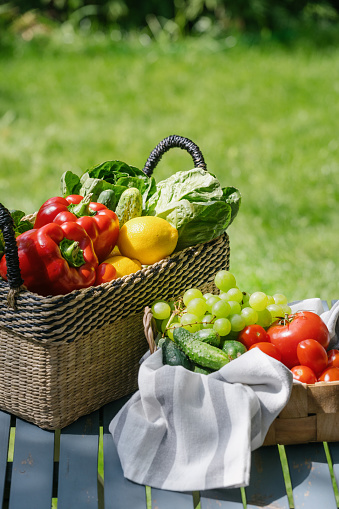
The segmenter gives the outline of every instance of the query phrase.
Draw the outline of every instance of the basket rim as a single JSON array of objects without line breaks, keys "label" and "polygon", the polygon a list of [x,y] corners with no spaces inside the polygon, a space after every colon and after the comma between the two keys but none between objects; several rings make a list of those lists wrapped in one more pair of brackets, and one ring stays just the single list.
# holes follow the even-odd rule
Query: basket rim
[{"label": "basket rim", "polygon": [[[172,264],[190,254],[193,254],[202,249],[209,244],[212,248],[219,243],[225,238],[230,240],[226,231],[220,235],[211,240],[188,247],[180,251],[175,252],[169,256],[151,265],[144,265],[141,269],[136,272],[96,286],[90,286],[86,288],[74,290],[66,294],[44,296],[30,291],[24,287],[18,292],[16,299],[18,304],[23,299],[28,297],[37,302],[44,304],[50,304],[54,305],[60,302],[70,301],[89,294],[100,294],[105,291],[125,286],[134,282],[134,281],[147,276],[149,273],[156,272],[166,269]],[[0,289],[9,291],[10,289],[8,282],[0,278]]]}]

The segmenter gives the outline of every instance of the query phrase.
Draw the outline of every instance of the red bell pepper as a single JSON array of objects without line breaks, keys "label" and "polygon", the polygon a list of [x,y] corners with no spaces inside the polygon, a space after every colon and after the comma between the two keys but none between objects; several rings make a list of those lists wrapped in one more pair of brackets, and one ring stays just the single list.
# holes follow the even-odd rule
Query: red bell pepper
[{"label": "red bell pepper", "polygon": [[102,262],[98,267],[96,273],[96,277],[95,286],[112,281],[114,279],[116,279],[116,275],[117,273],[115,267],[109,263]]},{"label": "red bell pepper", "polygon": [[[21,234],[16,238],[18,249],[20,272],[26,289],[44,296],[66,294],[76,289],[87,288],[95,283],[98,260],[94,250],[92,241],[82,226],[74,222],[66,222],[61,225],[50,223],[38,229],[33,229]],[[0,275],[6,280],[7,273],[6,254],[0,261]]]},{"label": "red bell pepper", "polygon": [[53,197],[48,200],[40,207],[34,224],[34,228],[39,228],[51,222],[62,224],[67,221],[72,221],[81,225],[86,231],[93,241],[94,249],[100,262],[104,261],[108,256],[116,244],[119,233],[119,223],[118,218],[114,211],[108,209],[105,205],[90,201],[91,194],[84,198],[79,195],[70,195],[65,198],[59,197]]}]

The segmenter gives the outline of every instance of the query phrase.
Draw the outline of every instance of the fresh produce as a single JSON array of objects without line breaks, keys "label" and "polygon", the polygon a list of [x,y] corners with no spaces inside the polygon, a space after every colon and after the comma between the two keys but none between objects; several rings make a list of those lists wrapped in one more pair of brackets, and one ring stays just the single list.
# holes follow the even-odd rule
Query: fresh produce
[{"label": "fresh produce", "polygon": [[117,278],[117,273],[116,269],[113,264],[102,262],[98,267],[96,273],[96,275],[95,286],[106,283],[110,282],[115,279]]},{"label": "fresh produce", "polygon": [[220,349],[199,340],[196,335],[189,332],[182,327],[176,327],[173,332],[173,336],[174,340],[185,354],[196,364],[203,367],[215,370],[218,370],[230,361],[228,356]]},{"label": "fresh produce", "polygon": [[115,210],[119,220],[119,226],[120,228],[129,220],[142,215],[142,196],[138,188],[128,188],[122,193],[118,203]]},{"label": "fresh produce", "polygon": [[325,324],[317,314],[307,311],[300,311],[293,315],[287,316],[271,326],[267,331],[271,342],[280,350],[282,357],[282,362],[289,368],[300,364],[297,354],[297,347],[300,342],[307,339],[312,339],[318,341],[325,349],[329,346],[330,337],[329,332]]},{"label": "fresh produce", "polygon": [[281,361],[282,357],[280,352],[276,347],[276,346],[269,342],[259,342],[252,345],[249,349],[250,350],[254,348],[258,348],[263,352],[279,361]]},{"label": "fresh produce", "polygon": [[158,217],[146,216],[133,218],[125,223],[122,227],[120,231],[117,245],[122,255],[130,258],[139,260],[142,265],[153,264],[172,254],[176,246],[178,238],[178,231],[165,220]]},{"label": "fresh produce", "polygon": [[114,197],[110,199],[111,206],[107,208],[115,209],[123,192],[127,189],[133,187],[139,189],[142,196],[143,210],[146,206],[146,202],[149,198],[156,190],[156,183],[154,178],[146,176],[144,172],[135,167],[118,160],[102,162],[101,163],[85,171],[81,178],[70,171],[65,172],[61,178],[61,192],[64,197],[71,194],[79,194],[83,196],[92,195],[92,200],[105,204],[105,192],[109,190]]},{"label": "fresh produce", "polygon": [[260,342],[269,342],[270,339],[265,329],[261,326],[257,324],[253,324],[247,326],[239,333],[238,340],[248,349],[253,345]]},{"label": "fresh produce", "polygon": [[[136,272],[141,269],[141,265],[139,261],[135,259],[131,259],[127,257],[123,256],[116,255],[108,258],[103,262],[99,265],[98,270],[101,270],[103,274],[106,274],[104,283],[105,282],[131,274]],[[109,279],[109,275],[112,267],[116,276]]]},{"label": "fresh produce", "polygon": [[[66,222],[61,225],[50,223],[38,229],[33,229],[18,235],[17,242],[20,268],[22,278],[27,289],[44,296],[51,295],[66,294],[76,289],[87,288],[95,283],[98,260],[94,250],[92,241],[82,226],[74,222]],[[6,254],[0,261],[0,275],[7,281]]]},{"label": "fresh produce", "polygon": [[241,197],[239,191],[233,187],[222,188],[217,178],[211,172],[196,168],[188,171],[178,171],[165,180],[157,183],[155,192],[151,195],[146,204],[145,215],[156,216],[165,219],[178,230],[178,236],[177,251],[196,244],[214,239],[223,233],[236,217],[241,203]]},{"label": "fresh produce", "polygon": [[119,231],[119,225],[117,215],[102,204],[90,201],[91,195],[86,196],[85,198],[79,195],[70,195],[65,198],[59,197],[53,197],[46,201],[40,208],[35,219],[34,228],[39,228],[51,222],[62,225],[65,222],[73,221],[82,226],[93,241],[94,249],[100,263],[104,261],[113,249],[118,239]]},{"label": "fresh produce", "polygon": [[[232,361],[249,350],[257,348],[284,364],[291,369],[295,379],[307,383],[314,383],[318,380],[335,379],[336,371],[327,373],[330,368],[339,369],[339,350],[326,351],[330,339],[329,332],[325,324],[317,314],[307,311],[302,311],[292,314],[285,295],[278,293],[271,296],[259,291],[253,293],[243,292],[237,287],[235,275],[226,270],[220,270],[215,275],[214,282],[220,293],[215,294],[203,294],[199,288],[188,288],[179,299],[159,300],[154,302],[151,308],[160,336],[176,342],[194,364],[194,371],[207,374],[217,369],[220,362],[220,349]],[[203,343],[210,343],[208,363],[211,357],[216,361],[213,367],[201,359],[205,354]]]},{"label": "fresh produce", "polygon": [[222,234],[233,221],[237,214],[241,203],[241,196],[238,189],[231,187],[222,188],[217,178],[210,172],[197,168],[185,171],[179,171],[164,180],[157,183],[153,177],[148,177],[140,170],[121,161],[114,160],[104,162],[89,169],[80,177],[70,171],[65,172],[61,178],[61,192],[64,197],[71,194],[78,194],[85,196],[91,193],[94,201],[104,203],[107,207],[120,213],[120,202],[122,195],[127,189],[134,188],[139,190],[142,200],[142,216],[158,216],[168,221],[178,232],[177,251],[186,247],[211,240]]},{"label": "fresh produce", "polygon": [[319,375],[318,381],[327,382],[339,381],[339,368],[335,367],[331,367],[326,369],[325,369],[320,376]]},{"label": "fresh produce", "polygon": [[213,370],[196,365],[194,365],[194,369],[193,370],[195,373],[207,375],[213,372]]},{"label": "fresh produce", "polygon": [[292,367],[291,372],[292,370],[293,377],[294,379],[307,384],[313,384],[317,382],[317,378],[315,374],[312,370],[312,369],[307,366],[299,365]]},{"label": "fresh produce", "polygon": [[[25,215],[24,211],[16,210],[9,211],[13,221],[13,228],[15,236],[17,238],[20,234],[33,228],[33,224],[28,220],[23,219]],[[5,252],[5,248],[4,241],[2,231],[0,229],[0,260]]]},{"label": "fresh produce", "polygon": [[207,343],[213,346],[218,347],[220,346],[220,335],[212,329],[200,329],[202,330],[198,330],[195,334],[195,338],[199,340],[200,341]]},{"label": "fresh produce", "polygon": [[328,367],[338,367],[339,369],[339,350],[335,349],[332,349],[327,352],[328,360]]},{"label": "fresh produce", "polygon": [[228,356],[230,360],[233,360],[242,355],[247,351],[247,349],[241,342],[234,340],[226,340],[222,342],[221,348]]},{"label": "fresh produce", "polygon": [[307,340],[300,341],[297,347],[297,355],[300,365],[304,365],[309,367],[314,372],[317,377],[324,371],[328,364],[328,360],[327,353],[324,347],[317,341],[313,339],[305,339]]},{"label": "fresh produce", "polygon": [[[259,319],[258,314],[250,305],[250,295],[245,292],[241,292],[236,285],[236,280],[233,274],[225,270],[219,270],[215,276],[214,281],[220,293],[215,295],[210,293],[204,294],[197,288],[188,288],[179,299],[166,301],[160,300],[153,303],[151,310],[159,331],[161,335],[175,341],[196,366],[208,368],[209,372],[219,368],[225,360],[225,355],[229,362],[242,355],[254,344],[264,342],[268,343],[269,354],[279,359],[281,358],[280,352],[269,341],[269,337],[266,331],[262,326],[255,323]],[[292,311],[286,304],[276,304],[279,308],[281,316]],[[266,307],[261,310],[266,311],[269,317],[268,326],[275,320]],[[264,295],[266,304],[271,305],[274,297]],[[287,298],[282,298],[279,293],[281,302],[287,302]],[[207,344],[207,353],[202,343]],[[207,361],[201,357],[207,356]]]},{"label": "fresh produce", "polygon": [[180,349],[176,343],[167,338],[165,338],[161,345],[162,348],[163,364],[171,365],[172,366],[176,366],[180,365],[189,370],[192,370],[194,366],[188,356]]}]

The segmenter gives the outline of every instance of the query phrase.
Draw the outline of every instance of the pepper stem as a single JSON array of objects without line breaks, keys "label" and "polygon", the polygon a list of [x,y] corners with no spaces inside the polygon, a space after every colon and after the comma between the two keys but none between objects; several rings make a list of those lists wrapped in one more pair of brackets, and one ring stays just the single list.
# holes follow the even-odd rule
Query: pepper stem
[{"label": "pepper stem", "polygon": [[70,204],[67,209],[77,217],[79,218],[85,216],[92,216],[96,214],[96,211],[91,210],[89,206],[91,201],[92,193],[91,193],[87,195],[77,204]]},{"label": "pepper stem", "polygon": [[70,239],[65,238],[60,242],[59,246],[61,253],[62,257],[66,260],[71,267],[79,267],[85,263],[83,254],[83,250],[79,246],[79,242],[70,240]]}]

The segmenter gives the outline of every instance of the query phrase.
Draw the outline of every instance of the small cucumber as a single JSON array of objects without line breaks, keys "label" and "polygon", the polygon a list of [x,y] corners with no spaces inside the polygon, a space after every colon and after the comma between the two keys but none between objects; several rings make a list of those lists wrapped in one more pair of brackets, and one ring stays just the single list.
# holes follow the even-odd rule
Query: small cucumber
[{"label": "small cucumber", "polygon": [[104,205],[109,209],[113,211],[114,211],[116,207],[117,201],[116,195],[112,189],[109,189],[102,191],[99,195],[96,201]]},{"label": "small cucumber", "polygon": [[192,361],[200,366],[214,370],[218,370],[229,362],[229,358],[225,352],[216,347],[195,339],[195,336],[181,327],[176,327],[173,332],[173,336],[174,340],[178,345],[191,360]]},{"label": "small cucumber", "polygon": [[247,350],[245,346],[240,342],[235,340],[226,340],[222,343],[221,348],[221,350],[227,354],[229,356],[230,360],[233,360],[245,353]]},{"label": "small cucumber", "polygon": [[120,228],[129,220],[142,215],[142,196],[140,192],[137,188],[132,187],[125,190],[121,195],[115,210],[119,220],[119,226]]},{"label": "small cucumber", "polygon": [[168,338],[164,338],[164,339],[161,343],[163,364],[166,365],[176,366],[180,366],[180,365],[189,370],[193,370],[193,366],[189,358],[185,354],[179,347],[179,346]]},{"label": "small cucumber", "polygon": [[212,329],[202,329],[193,334],[196,340],[197,339],[201,341],[209,344],[213,346],[218,347],[220,346],[220,335]]},{"label": "small cucumber", "polygon": [[209,374],[213,371],[211,370],[206,368],[200,367],[202,366],[195,365],[193,371],[196,373],[208,375]]}]

